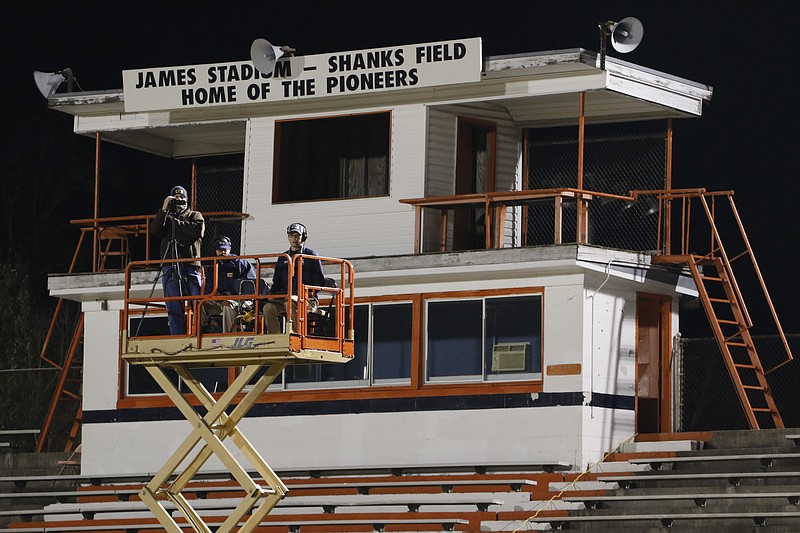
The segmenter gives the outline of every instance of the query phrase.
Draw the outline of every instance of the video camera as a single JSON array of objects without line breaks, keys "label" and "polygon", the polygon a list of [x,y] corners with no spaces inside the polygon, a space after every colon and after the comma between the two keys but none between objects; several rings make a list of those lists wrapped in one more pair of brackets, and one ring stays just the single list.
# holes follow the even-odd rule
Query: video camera
[{"label": "video camera", "polygon": [[187,204],[186,199],[180,199],[173,197],[169,202],[168,206],[171,213],[177,213],[182,211],[186,208]]}]

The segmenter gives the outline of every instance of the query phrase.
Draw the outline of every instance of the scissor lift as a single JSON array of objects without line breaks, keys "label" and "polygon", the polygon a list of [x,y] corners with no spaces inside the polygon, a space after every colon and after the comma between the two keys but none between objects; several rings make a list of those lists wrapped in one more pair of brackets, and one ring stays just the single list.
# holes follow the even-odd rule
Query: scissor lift
[{"label": "scissor lift", "polygon": [[[136,337],[122,331],[122,357],[129,364],[143,366],[194,428],[147,485],[138,494],[168,533],[182,533],[188,524],[178,524],[162,503],[168,501],[173,503],[185,517],[189,526],[199,533],[212,533],[210,529],[181,492],[212,456],[216,456],[242,488],[245,496],[216,532],[251,532],[287,493],[288,489],[237,426],[261,395],[288,365],[316,363],[344,363],[352,359],[354,351],[352,327],[353,321],[353,269],[350,263],[342,259],[320,258],[328,270],[334,264],[339,270],[337,287],[304,286],[302,277],[302,255],[297,255],[289,262],[289,280],[296,271],[299,284],[295,302],[299,324],[286,323],[285,333],[264,331],[263,308],[269,300],[281,301],[291,310],[292,296],[242,295],[233,299],[255,298],[252,331],[240,331],[229,333],[203,334],[200,325],[189,320],[191,334],[184,336]],[[215,397],[194,374],[195,369],[210,367],[236,368],[237,376],[225,391]],[[134,298],[129,294],[131,270],[148,263],[132,263],[126,275],[125,323],[150,306],[163,305],[163,297]],[[323,334],[315,334],[309,323],[309,295],[324,291],[319,301],[335,324]],[[264,486],[256,482],[224,444],[229,438],[264,481]],[[230,298],[212,293],[205,296],[185,299],[191,316],[199,317],[200,306],[204,300]],[[256,263],[259,272],[278,256],[246,256]],[[167,371],[174,371],[190,391],[190,395],[182,393]],[[207,411],[202,417],[188,400],[192,394]]]}]

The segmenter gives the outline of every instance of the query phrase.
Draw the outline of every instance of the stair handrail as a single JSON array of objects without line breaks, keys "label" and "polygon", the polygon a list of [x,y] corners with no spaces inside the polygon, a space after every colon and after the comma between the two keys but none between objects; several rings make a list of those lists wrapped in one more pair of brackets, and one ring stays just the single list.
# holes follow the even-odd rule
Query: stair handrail
[{"label": "stair handrail", "polygon": [[[718,252],[721,259],[721,264],[729,279],[732,292],[736,299],[736,305],[738,305],[746,322],[745,327],[749,330],[753,324],[734,272],[733,267],[722,240],[715,222],[716,198],[718,195],[706,193],[699,195],[700,201],[709,223],[711,234],[711,250],[702,258],[716,259],[715,251]],[[748,242],[746,246],[746,251],[753,262],[755,261]],[[725,191],[725,196],[732,200],[733,191]],[[706,197],[711,197],[711,208]],[[743,233],[744,229],[739,224],[739,229]],[[767,290],[763,286],[762,290]]]},{"label": "stair handrail", "polygon": [[792,361],[793,355],[786,336],[784,332],[765,282],[762,275],[742,222],[735,205],[732,193],[728,198],[731,210],[740,232],[752,263],[762,291],[776,327],[780,338],[783,344],[787,359],[764,373],[766,375]]},{"label": "stair handrail", "polygon": [[[690,255],[689,248],[689,238],[691,222],[691,211],[690,206],[692,198],[699,198],[711,228],[711,249],[709,253],[700,257],[714,258],[715,248],[719,248],[723,266],[730,279],[733,290],[747,323],[749,329],[752,323],[733,271],[733,266],[727,255],[714,220],[716,196],[726,196],[733,216],[744,243],[745,251],[736,257],[748,255],[758,280],[761,291],[764,296],[783,346],[787,359],[766,371],[765,376],[793,360],[793,355],[770,296],[737,209],[733,199],[734,190],[708,191],[704,188],[687,188],[685,189],[639,190],[629,191],[630,196],[637,200],[639,196],[654,195],[658,197],[659,221],[663,216],[662,211],[667,203],[677,199],[681,199],[681,247],[680,254],[684,256]],[[664,236],[659,230],[659,241],[656,246],[662,255],[670,255],[670,243],[662,242]],[[708,205],[707,198],[712,198],[712,209]],[[666,220],[668,226],[672,221]],[[666,236],[671,233],[666,231]]]}]

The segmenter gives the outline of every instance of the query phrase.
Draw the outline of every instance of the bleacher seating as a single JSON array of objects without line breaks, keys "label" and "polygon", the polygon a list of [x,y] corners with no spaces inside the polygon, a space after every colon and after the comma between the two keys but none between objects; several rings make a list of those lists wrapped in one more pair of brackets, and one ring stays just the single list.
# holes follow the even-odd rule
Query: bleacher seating
[{"label": "bleacher seating", "polygon": [[[496,521],[499,511],[514,512],[528,504],[540,478],[545,485],[554,479],[563,480],[570,465],[562,462],[543,464],[524,464],[503,463],[480,465],[402,466],[358,468],[323,468],[279,472],[290,492],[262,522],[263,531],[300,532],[322,528],[326,531],[424,531],[437,530],[480,531],[482,521]],[[129,474],[117,476],[0,476],[0,502],[11,502],[13,509],[0,510],[0,532],[117,531],[128,533],[162,528],[137,495],[150,474]],[[223,522],[227,513],[241,501],[244,492],[229,476],[219,472],[210,472],[186,486],[181,492],[210,527]],[[57,478],[62,485],[68,478],[74,485],[74,490],[47,489],[48,481]],[[164,507],[182,524],[183,516],[175,505],[165,501]]]},{"label": "bleacher seating", "polygon": [[[576,472],[560,461],[547,464],[501,463],[490,465],[390,466],[315,468],[277,472],[290,490],[256,530],[262,533],[393,531],[462,531],[466,532],[588,528],[609,531],[655,531],[670,527],[681,531],[772,532],[800,531],[800,450],[787,431],[763,429],[749,444],[747,432],[736,438],[718,432],[699,446],[678,444],[670,451],[668,442],[612,455],[590,472]],[[74,490],[48,489],[41,476],[28,478],[0,477],[0,504],[12,502],[14,509],[0,512],[0,533],[95,531],[134,533],[163,529],[137,496],[149,474],[120,476],[61,476],[73,480]],[[218,472],[208,472],[181,491],[212,529],[222,523],[244,492],[230,477]],[[191,531],[178,508],[164,504],[185,531]],[[774,439],[766,438],[764,431],[781,433]]]},{"label": "bleacher seating", "polygon": [[563,495],[562,502],[580,506],[526,519],[527,526],[556,529],[589,529],[605,531],[654,531],[666,528],[677,528],[681,531],[723,531],[800,532],[800,451],[785,430],[716,432],[701,449],[665,451],[663,441],[649,451],[644,445],[639,451],[611,455],[612,462],[622,460],[642,469],[634,472],[604,472],[593,477],[598,486],[578,493]]}]

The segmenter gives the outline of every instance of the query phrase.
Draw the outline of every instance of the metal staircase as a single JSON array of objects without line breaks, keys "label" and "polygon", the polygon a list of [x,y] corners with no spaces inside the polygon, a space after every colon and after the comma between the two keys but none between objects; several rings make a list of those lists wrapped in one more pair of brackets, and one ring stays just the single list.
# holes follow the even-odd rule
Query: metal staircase
[{"label": "metal staircase", "polygon": [[730,265],[726,266],[720,257],[707,258],[691,255],[688,264],[699,293],[699,298],[703,306],[724,359],[733,384],[749,424],[752,429],[766,427],[783,428],[784,424],[773,397],[759,356],[749,330],[752,324],[747,316],[739,290],[730,274]]},{"label": "metal staircase", "polygon": [[[748,422],[752,429],[785,427],[767,379],[768,374],[791,361],[793,356],[773,306],[734,203],[732,191],[708,192],[702,189],[659,191],[660,205],[671,204],[672,200],[681,200],[680,223],[680,251],[676,254],[671,253],[668,229],[664,239],[663,253],[653,258],[655,262],[687,265],[697,288],[698,294]],[[748,272],[755,275],[785,350],[785,359],[767,371],[764,366],[750,332],[753,324],[735,275],[734,266],[740,271],[747,264]],[[722,209],[726,205],[729,225],[738,229],[738,244],[743,250],[735,255],[730,255],[723,244],[719,221]],[[694,253],[689,251],[699,242],[711,249],[706,253]],[[693,209],[699,206],[702,213],[698,220],[695,216],[695,227],[691,227]],[[727,199],[727,203],[716,200]]]},{"label": "metal staircase", "polygon": [[[54,357],[48,355],[54,332],[60,323],[65,303],[63,299],[58,299],[44,344],[39,356],[44,362],[58,370],[58,378],[50,404],[42,426],[40,436],[35,449],[37,453],[45,451],[56,451],[73,452],[78,444],[82,415],[82,354],[84,315],[80,312],[73,330],[67,354]],[[86,232],[82,232],[68,272],[73,273]]]}]

